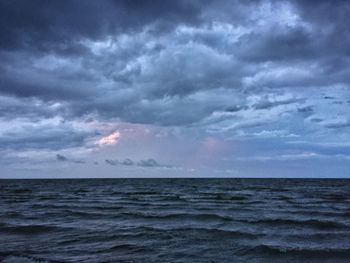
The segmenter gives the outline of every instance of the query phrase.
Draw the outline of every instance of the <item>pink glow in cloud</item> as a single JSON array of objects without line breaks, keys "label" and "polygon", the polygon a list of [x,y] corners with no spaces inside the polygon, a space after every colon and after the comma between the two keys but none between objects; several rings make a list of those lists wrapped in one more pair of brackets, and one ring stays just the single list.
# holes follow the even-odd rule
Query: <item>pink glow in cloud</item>
[{"label": "pink glow in cloud", "polygon": [[118,131],[116,131],[112,133],[111,134],[104,137],[96,141],[96,144],[100,146],[112,145],[116,144],[119,140],[120,136],[120,132]]}]

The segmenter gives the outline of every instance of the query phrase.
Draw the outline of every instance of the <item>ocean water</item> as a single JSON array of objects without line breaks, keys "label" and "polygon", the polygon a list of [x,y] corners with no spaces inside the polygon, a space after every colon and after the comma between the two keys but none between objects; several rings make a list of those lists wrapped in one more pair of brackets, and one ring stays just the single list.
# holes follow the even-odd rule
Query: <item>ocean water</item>
[{"label": "ocean water", "polygon": [[7,262],[192,262],[350,262],[350,180],[259,179],[96,179],[82,180],[0,180],[0,261]]}]

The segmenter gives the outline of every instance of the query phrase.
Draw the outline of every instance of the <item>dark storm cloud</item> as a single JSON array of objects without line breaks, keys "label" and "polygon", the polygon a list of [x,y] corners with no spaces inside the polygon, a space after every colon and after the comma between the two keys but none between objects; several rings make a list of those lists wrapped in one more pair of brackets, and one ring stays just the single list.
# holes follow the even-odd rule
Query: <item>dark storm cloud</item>
[{"label": "dark storm cloud", "polygon": [[29,98],[38,97],[47,100],[71,100],[74,98],[81,98],[86,96],[88,94],[82,92],[78,89],[73,89],[63,84],[58,81],[55,83],[51,80],[55,79],[51,76],[48,76],[48,81],[42,78],[43,76],[26,76],[23,74],[11,76],[7,76],[5,72],[2,76],[1,83],[1,92],[4,94],[13,95],[18,97]]},{"label": "dark storm cloud", "polygon": [[[171,1],[74,1],[0,1],[0,71],[0,95],[14,99],[0,106],[0,117],[9,119],[19,117],[32,118],[48,118],[56,116],[72,119],[91,114],[108,121],[117,119],[122,121],[167,126],[194,126],[202,122],[210,125],[211,118],[225,118],[223,126],[232,127],[261,126],[284,113],[279,112],[272,118],[258,116],[260,111],[272,115],[277,107],[291,113],[291,105],[296,105],[294,112],[298,115],[291,120],[304,124],[304,119],[323,109],[307,102],[311,97],[303,92],[308,88],[341,85],[348,87],[350,80],[350,40],[348,11],[350,4],[346,1]],[[271,92],[280,93],[299,93],[298,98],[277,101],[263,98]],[[77,145],[84,143],[84,138],[72,136],[73,140],[62,145]],[[322,127],[348,128],[344,120],[341,125],[320,122]],[[41,140],[35,135],[26,137],[24,147],[32,140]],[[60,147],[50,140],[47,140],[50,148]],[[250,104],[249,99],[255,95],[261,98]],[[237,123],[236,114],[245,123]],[[227,127],[215,127],[221,131]]]},{"label": "dark storm cloud", "polygon": [[295,1],[297,7],[300,14],[305,21],[307,21],[321,29],[322,28],[326,29],[324,33],[332,35],[335,39],[328,38],[326,43],[328,44],[333,43],[332,47],[339,47],[335,51],[342,53],[349,52],[349,47],[344,42],[340,42],[334,41],[341,38],[344,40],[348,41],[350,36],[348,35],[349,31],[348,27],[350,6],[348,1],[344,0],[337,0],[333,1],[329,0],[317,1],[313,0],[309,1],[301,1]]},{"label": "dark storm cloud", "polygon": [[[329,66],[332,58],[335,59],[334,64],[338,64],[343,65],[344,59],[350,55],[350,32],[348,27],[350,7],[349,2],[341,0],[337,1],[322,0],[320,1],[290,1],[292,7],[296,7],[296,13],[300,15],[302,23],[295,26],[282,27],[278,25],[272,25],[270,32],[262,32],[256,31],[243,37],[241,42],[239,43],[242,48],[240,55],[244,58],[255,61],[312,60],[326,60]],[[279,1],[272,1],[272,3],[278,4]]]},{"label": "dark storm cloud", "polygon": [[242,59],[254,62],[298,60],[310,59],[318,55],[317,52],[323,52],[317,49],[318,42],[313,40],[318,36],[308,31],[304,28],[300,27],[298,28],[276,28],[269,33],[263,32],[256,32],[243,37],[240,43],[240,53],[239,55]]},{"label": "dark storm cloud", "polygon": [[68,125],[63,124],[59,125],[47,125],[49,124],[41,125],[37,125],[33,126],[27,125],[22,126],[18,122],[17,128],[12,130],[6,131],[0,134],[0,150],[12,149],[13,150],[28,150],[32,149],[43,150],[47,149],[50,150],[56,150],[68,148],[84,146],[85,139],[93,135],[89,132],[75,130],[75,129]]},{"label": "dark storm cloud", "polygon": [[130,31],[137,31],[150,24],[157,24],[154,30],[159,31],[168,30],[179,23],[190,24],[199,22],[199,6],[196,6],[194,1],[115,1],[111,0],[101,1],[95,1],[91,0],[83,1],[73,0],[53,1],[33,0],[35,1],[11,0],[5,0],[0,2],[0,47],[5,50],[22,49],[32,49],[40,51],[50,51],[59,52],[67,55],[74,54],[82,54],[87,51],[84,47],[76,41],[86,38],[91,39],[101,39],[108,35],[123,33]]},{"label": "dark storm cloud", "polygon": [[21,99],[11,96],[0,96],[0,118],[11,119],[15,118],[20,117],[30,118],[33,122],[42,120],[44,118],[51,118],[57,115],[61,111],[55,107],[55,104],[45,104],[40,101],[36,99],[31,98],[25,99],[21,98]]}]

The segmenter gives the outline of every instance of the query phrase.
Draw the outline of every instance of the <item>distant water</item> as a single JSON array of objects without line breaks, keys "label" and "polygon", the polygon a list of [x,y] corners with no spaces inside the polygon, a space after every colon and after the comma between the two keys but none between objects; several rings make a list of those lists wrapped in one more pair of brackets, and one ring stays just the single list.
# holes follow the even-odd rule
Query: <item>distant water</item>
[{"label": "distant water", "polygon": [[350,180],[249,179],[94,179],[90,180],[0,180],[0,261],[8,262],[266,262],[350,262]]}]

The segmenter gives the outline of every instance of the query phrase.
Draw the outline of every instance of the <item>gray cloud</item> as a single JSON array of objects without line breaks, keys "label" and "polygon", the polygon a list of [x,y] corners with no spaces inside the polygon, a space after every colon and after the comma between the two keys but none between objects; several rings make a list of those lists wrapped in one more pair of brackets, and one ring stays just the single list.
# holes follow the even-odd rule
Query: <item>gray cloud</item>
[{"label": "gray cloud", "polygon": [[1,123],[3,130],[0,134],[0,150],[4,150],[8,149],[15,150],[28,150],[32,149],[43,150],[49,149],[50,150],[58,150],[68,148],[80,147],[84,146],[87,138],[95,136],[95,132],[79,130],[75,129],[72,125],[63,123],[53,123],[47,122],[45,123],[39,122],[32,124],[27,122],[25,123],[19,119],[17,119],[10,124],[16,127],[12,129],[5,129],[5,124]]},{"label": "gray cloud", "polygon": [[130,160],[132,159],[127,158],[120,162],[121,165],[129,166],[131,166],[135,165],[134,161]]},{"label": "gray cloud", "polygon": [[[346,1],[246,1],[102,1],[18,1],[0,1],[0,103],[0,117],[1,125],[10,121],[19,129],[0,131],[0,149],[19,151],[25,149],[48,149],[54,151],[75,147],[83,147],[98,133],[76,128],[72,123],[90,118],[103,122],[119,121],[158,126],[174,126],[194,129],[196,134],[221,134],[224,138],[241,137],[287,137],[293,135],[305,137],[315,134],[320,138],[334,138],[334,131],[346,134],[349,128],[347,116],[350,97],[350,37],[348,28],[350,3]],[[164,166],[153,159],[137,161],[126,159],[122,161],[114,160],[104,160],[109,165],[149,167],[160,167]],[[42,120],[62,119],[60,123],[42,124]]]},{"label": "gray cloud", "polygon": [[56,159],[59,161],[68,161],[67,157],[64,156],[60,154],[56,154]]},{"label": "gray cloud", "polygon": [[106,159],[105,162],[110,165],[115,166],[119,164],[119,161],[117,160],[112,160]]},{"label": "gray cloud", "polygon": [[120,165],[123,166],[132,166],[150,168],[172,168],[172,166],[158,163],[155,159],[151,158],[137,161],[137,162],[132,160],[128,158],[127,158],[122,161],[116,160],[106,159],[105,162],[106,164],[114,166]]},{"label": "gray cloud", "polygon": [[138,166],[147,167],[160,167],[161,165],[155,160],[151,158],[150,159],[144,160],[140,160],[137,164]]},{"label": "gray cloud", "polygon": [[335,119],[337,120],[325,121],[323,124],[324,126],[328,128],[337,129],[346,127],[350,127],[350,122],[348,120],[342,119],[339,120]]},{"label": "gray cloud", "polygon": [[268,98],[263,98],[255,104],[252,106],[256,109],[267,109],[281,105],[285,105],[299,102],[303,102],[305,100],[294,98],[289,98],[280,100],[276,100],[272,101]]},{"label": "gray cloud", "polygon": [[85,164],[86,162],[87,161],[80,160],[76,160],[68,158],[65,156],[61,154],[56,154],[56,159],[59,161],[64,162],[68,162],[78,164]]}]

